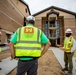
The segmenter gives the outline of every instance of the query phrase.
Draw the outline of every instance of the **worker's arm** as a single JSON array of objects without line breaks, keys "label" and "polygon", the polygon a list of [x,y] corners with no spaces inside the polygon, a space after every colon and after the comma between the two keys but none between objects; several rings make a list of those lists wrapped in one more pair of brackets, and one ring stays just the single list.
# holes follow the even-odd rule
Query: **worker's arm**
[{"label": "worker's arm", "polygon": [[16,44],[17,40],[17,33],[15,32],[12,36],[10,40],[9,46],[11,54],[11,58],[14,58],[15,56],[15,51],[14,44]]},{"label": "worker's arm", "polygon": [[43,56],[46,52],[50,46],[51,44],[49,40],[43,32],[42,31],[41,40],[41,44],[44,45],[42,51],[41,56]]},{"label": "worker's arm", "polygon": [[46,53],[51,44],[49,41],[47,44],[45,44],[43,49],[41,55],[42,56]]},{"label": "worker's arm", "polygon": [[16,58],[15,57],[15,52],[14,45],[11,41],[9,44],[9,45],[11,56],[12,59]]},{"label": "worker's arm", "polygon": [[71,49],[71,53],[75,51],[76,49],[76,41],[74,40],[73,39],[73,44]]},{"label": "worker's arm", "polygon": [[59,44],[56,45],[59,49],[65,51],[64,44],[64,43],[63,41],[61,45]]},{"label": "worker's arm", "polygon": [[65,48],[63,47],[59,47],[59,49],[65,51]]}]

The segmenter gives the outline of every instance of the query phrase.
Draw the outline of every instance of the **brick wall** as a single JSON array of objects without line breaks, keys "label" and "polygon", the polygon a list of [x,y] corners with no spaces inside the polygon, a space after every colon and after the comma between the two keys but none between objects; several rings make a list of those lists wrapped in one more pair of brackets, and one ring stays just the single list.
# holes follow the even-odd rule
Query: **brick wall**
[{"label": "brick wall", "polygon": [[64,18],[64,30],[67,30],[65,29],[70,28],[73,32],[73,34],[72,34],[76,40],[76,27],[75,22],[75,18]]}]

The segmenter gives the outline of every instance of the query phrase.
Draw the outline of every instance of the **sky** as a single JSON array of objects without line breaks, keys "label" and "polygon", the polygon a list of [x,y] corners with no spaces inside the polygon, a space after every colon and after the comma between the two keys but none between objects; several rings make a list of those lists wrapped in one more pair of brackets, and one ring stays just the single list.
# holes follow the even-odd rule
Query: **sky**
[{"label": "sky", "polygon": [[27,3],[30,9],[31,14],[35,14],[36,13],[49,7],[54,6],[64,9],[71,11],[76,13],[76,0],[22,0],[25,1]]}]

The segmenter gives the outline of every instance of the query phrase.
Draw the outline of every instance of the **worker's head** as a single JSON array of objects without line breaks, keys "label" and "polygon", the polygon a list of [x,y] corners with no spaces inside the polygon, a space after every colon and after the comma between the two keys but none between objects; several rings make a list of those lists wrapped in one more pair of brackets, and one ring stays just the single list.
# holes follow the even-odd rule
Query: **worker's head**
[{"label": "worker's head", "polygon": [[68,29],[64,32],[66,33],[66,37],[70,37],[72,34],[72,30],[70,29]]},{"label": "worker's head", "polygon": [[26,17],[26,22],[33,24],[35,23],[35,16],[34,18],[31,14],[30,16]]}]

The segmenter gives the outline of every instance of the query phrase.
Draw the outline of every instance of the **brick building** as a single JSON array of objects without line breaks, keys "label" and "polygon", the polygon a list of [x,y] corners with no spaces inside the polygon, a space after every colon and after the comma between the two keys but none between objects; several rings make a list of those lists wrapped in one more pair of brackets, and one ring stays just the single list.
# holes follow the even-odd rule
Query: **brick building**
[{"label": "brick building", "polygon": [[0,31],[2,32],[1,41],[3,43],[8,42],[8,40],[13,33],[13,31],[14,33],[16,29],[24,25],[25,25],[24,21],[27,16],[30,15],[30,11],[28,5],[20,0],[0,0]]},{"label": "brick building", "polygon": [[43,31],[50,40],[52,44],[52,46],[54,46],[58,44],[62,44],[63,42],[63,40],[65,36],[65,31],[67,28],[71,28],[73,32],[73,36],[74,36],[76,40],[76,13],[63,9],[62,9],[58,7],[52,6],[39,12],[33,15],[33,17],[34,15],[36,19],[35,26],[43,30]]}]

